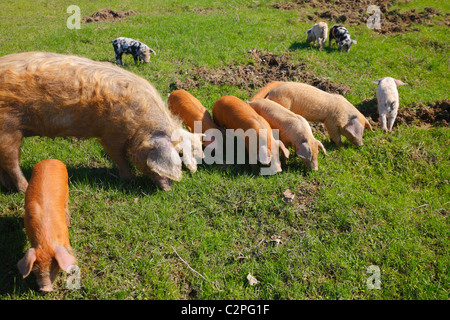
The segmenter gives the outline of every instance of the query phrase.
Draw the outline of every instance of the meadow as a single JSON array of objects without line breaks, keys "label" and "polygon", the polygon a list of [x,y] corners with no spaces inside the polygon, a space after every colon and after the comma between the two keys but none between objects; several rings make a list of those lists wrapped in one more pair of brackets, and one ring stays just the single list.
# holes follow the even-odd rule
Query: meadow
[{"label": "meadow", "polygon": [[[319,154],[319,171],[309,171],[293,152],[280,174],[262,177],[248,165],[221,166],[201,164],[195,173],[184,170],[182,180],[173,184],[170,192],[159,190],[149,178],[134,170],[136,177],[130,182],[120,181],[116,168],[95,139],[87,140],[31,137],[24,139],[20,165],[28,179],[34,165],[44,159],[53,158],[64,161],[69,173],[71,225],[69,229],[71,243],[78,260],[80,288],[68,288],[67,274],[60,273],[53,293],[39,294],[33,274],[23,280],[15,265],[30,246],[23,227],[24,195],[0,188],[0,300],[74,299],[225,300],[229,299],[270,300],[342,299],[377,300],[449,299],[450,136],[447,118],[439,122],[428,117],[412,120],[398,119],[392,133],[384,133],[373,118],[373,132],[365,130],[363,147],[355,147],[344,139],[344,147],[337,149],[320,126],[313,132],[327,150],[327,155]],[[320,52],[306,41],[305,30],[321,19],[331,26],[337,22],[316,15],[324,7],[304,4],[289,8],[281,6],[287,1],[271,0],[251,0],[98,1],[2,0],[0,6],[0,55],[29,51],[47,51],[77,55],[100,61],[115,62],[111,41],[119,35],[139,39],[156,51],[149,64],[134,65],[132,56],[123,56],[124,68],[146,79],[156,87],[166,102],[169,93],[183,85],[210,111],[217,98],[231,94],[248,101],[259,86],[236,84],[232,78],[239,67],[259,65],[248,52],[254,48],[274,55],[346,90],[343,94],[351,103],[370,114],[376,114],[376,85],[371,82],[388,75],[409,84],[399,88],[400,109],[416,115],[449,98],[449,52],[448,17],[450,3],[443,1],[395,1],[387,10],[424,12],[425,8],[432,7],[440,13],[427,20],[406,25],[401,32],[381,32],[369,29],[365,23],[354,24],[350,15],[343,23],[358,42],[349,53],[340,52],[335,45]],[[83,18],[103,8],[136,11],[135,15],[112,21],[81,23],[79,29],[69,29],[66,22],[72,14],[66,8],[77,4]],[[379,269],[379,288],[369,287],[374,275],[372,265]],[[216,83],[210,79],[227,69],[232,74]],[[193,73],[200,68],[209,74],[209,78]],[[366,11],[366,0],[353,9]],[[268,80],[263,75],[253,81],[259,84]],[[290,189],[293,199],[285,199],[285,191]],[[249,283],[248,274],[257,279],[257,284]]]}]

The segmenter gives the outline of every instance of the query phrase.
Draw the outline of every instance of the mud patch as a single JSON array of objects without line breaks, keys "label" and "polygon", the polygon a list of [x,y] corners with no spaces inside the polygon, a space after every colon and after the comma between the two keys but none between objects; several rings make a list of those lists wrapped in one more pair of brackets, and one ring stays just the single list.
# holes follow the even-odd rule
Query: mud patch
[{"label": "mud patch", "polygon": [[132,10],[124,11],[117,11],[110,9],[106,8],[98,11],[92,14],[91,16],[87,17],[83,17],[82,22],[85,23],[96,22],[111,21],[109,22],[120,20],[128,16],[134,15],[138,14],[136,12]]},{"label": "mud patch", "polygon": [[241,87],[249,97],[254,94],[255,90],[263,87],[271,81],[293,81],[306,83],[314,86],[322,90],[332,93],[345,94],[351,89],[348,86],[336,84],[326,79],[315,76],[312,72],[308,71],[305,63],[294,64],[290,62],[286,56],[278,56],[271,53],[262,51],[258,49],[250,49],[246,56],[252,61],[243,66],[234,64],[228,65],[222,68],[211,70],[205,67],[198,67],[185,71],[178,71],[177,74],[188,76],[182,81],[178,79],[170,85],[171,90],[183,89],[187,90],[192,89],[197,89],[205,83],[209,83],[215,86],[227,85]]},{"label": "mud patch", "polygon": [[[442,24],[450,26],[449,13],[443,13],[439,10],[431,7],[426,7],[423,11],[419,12],[415,9],[400,12],[400,9],[390,9],[395,1],[383,0],[362,0],[358,2],[356,7],[354,1],[346,0],[326,1],[312,0],[298,0],[291,2],[285,2],[273,4],[273,7],[284,10],[298,10],[306,7],[318,9],[313,13],[300,18],[301,20],[315,22],[319,19],[333,23],[344,23],[347,25],[355,25],[366,24],[368,19],[374,12],[368,13],[367,10],[370,5],[375,5],[380,8],[381,16],[381,29],[374,29],[374,31],[382,34],[401,33],[409,31],[419,31],[412,26],[415,24]],[[444,19],[434,19],[439,17]]]},{"label": "mud patch", "polygon": [[[448,127],[450,120],[450,99],[446,99],[430,103],[415,102],[412,107],[408,107],[400,106],[396,120],[396,123],[402,123],[410,125],[427,125]],[[367,117],[371,125],[378,126],[379,124],[379,117],[376,98],[364,100],[361,104],[357,105],[357,107],[365,117]]]}]

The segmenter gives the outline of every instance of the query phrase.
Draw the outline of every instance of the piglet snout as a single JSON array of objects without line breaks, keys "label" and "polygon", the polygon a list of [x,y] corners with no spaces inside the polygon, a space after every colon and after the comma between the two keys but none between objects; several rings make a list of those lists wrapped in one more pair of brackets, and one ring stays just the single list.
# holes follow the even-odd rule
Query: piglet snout
[{"label": "piglet snout", "polygon": [[42,292],[49,292],[53,291],[53,289],[51,285],[45,285],[47,286],[40,287],[39,291],[40,290]]}]

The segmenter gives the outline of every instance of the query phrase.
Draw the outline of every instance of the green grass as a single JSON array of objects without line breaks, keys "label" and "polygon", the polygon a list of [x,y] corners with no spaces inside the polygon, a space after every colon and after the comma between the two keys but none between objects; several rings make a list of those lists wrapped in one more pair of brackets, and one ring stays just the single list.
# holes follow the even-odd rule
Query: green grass
[{"label": "green grass", "polygon": [[[282,173],[272,176],[258,176],[249,167],[236,165],[224,170],[214,165],[201,165],[194,175],[185,170],[183,179],[169,192],[158,190],[149,179],[138,172],[131,182],[119,180],[117,170],[95,140],[28,138],[23,141],[21,166],[28,179],[36,162],[49,158],[58,158],[66,164],[70,178],[71,241],[81,269],[81,290],[66,289],[66,275],[60,273],[53,293],[45,295],[37,293],[33,275],[22,280],[15,265],[29,246],[23,227],[24,196],[0,190],[0,299],[348,299],[449,299],[449,225],[450,135],[448,127],[431,126],[415,127],[397,123],[394,132],[387,134],[378,129],[364,134],[364,147],[356,148],[346,142],[343,149],[336,149],[325,134],[316,136],[326,145],[328,155],[319,157],[319,172],[308,172],[298,157],[291,157]],[[304,11],[274,9],[271,1],[77,1],[83,17],[103,8],[134,10],[139,13],[120,22],[83,24],[78,31],[66,28],[67,8],[73,1],[0,1],[0,54],[38,50],[81,55],[95,60],[114,61],[111,39],[120,36],[138,38],[157,52],[148,65],[134,66],[131,56],[124,56],[125,68],[145,78],[155,85],[165,100],[179,72],[201,65],[211,69],[248,62],[247,50],[256,48],[287,56],[295,64],[304,62],[315,75],[352,88],[346,96],[354,105],[375,96],[376,86],[370,81],[386,76],[398,77],[410,85],[399,88],[401,108],[412,107],[414,102],[428,103],[448,98],[448,28],[444,25],[416,25],[420,31],[393,35],[375,34],[364,25],[347,27],[359,43],[347,54],[333,50],[319,51],[304,45],[304,32],[311,24],[300,18]],[[223,95],[234,94],[243,99],[249,98],[241,88],[224,85],[218,88],[207,83],[192,92],[210,111],[214,102]],[[448,13],[448,4],[438,1],[413,1],[397,5],[403,10],[432,6]],[[381,270],[381,289],[368,289],[366,283],[369,275],[366,271],[373,264]],[[281,201],[286,188],[297,194],[292,204]],[[251,287],[246,277],[250,273],[260,282]],[[193,272],[180,258],[204,277]]]}]

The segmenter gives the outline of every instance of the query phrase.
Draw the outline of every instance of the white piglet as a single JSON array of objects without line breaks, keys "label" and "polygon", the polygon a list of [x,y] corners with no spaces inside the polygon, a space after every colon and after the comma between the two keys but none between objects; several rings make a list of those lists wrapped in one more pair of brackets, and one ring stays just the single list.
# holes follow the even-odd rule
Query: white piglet
[{"label": "white piglet", "polygon": [[306,38],[307,43],[313,42],[313,45],[316,45],[316,40],[317,42],[317,46],[320,52],[325,46],[326,41],[328,36],[328,27],[327,23],[323,22],[320,22],[315,24],[312,28],[304,32],[307,33],[307,40]]},{"label": "white piglet", "polygon": [[385,131],[391,131],[397,115],[399,106],[399,96],[397,86],[402,85],[408,85],[400,80],[395,79],[390,77],[385,77],[372,82],[378,84],[377,93],[378,110],[379,114],[381,127]]}]

